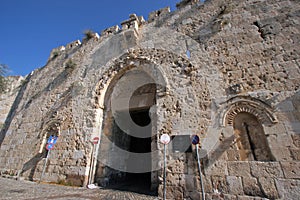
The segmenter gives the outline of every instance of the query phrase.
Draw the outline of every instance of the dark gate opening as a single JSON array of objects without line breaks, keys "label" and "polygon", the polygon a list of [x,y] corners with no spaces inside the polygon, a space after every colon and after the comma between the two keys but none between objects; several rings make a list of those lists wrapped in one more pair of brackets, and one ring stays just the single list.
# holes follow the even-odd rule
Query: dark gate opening
[{"label": "dark gate opening", "polygon": [[[113,184],[109,184],[108,188],[113,189],[124,191],[129,191],[143,194],[152,195],[157,195],[157,189],[151,191],[151,172],[139,173],[119,172],[123,174],[121,178],[113,180]],[[118,138],[120,134],[125,135],[127,136],[121,138],[127,137],[126,142],[120,141],[124,144],[120,144],[119,148],[120,147],[130,152],[139,153],[146,153],[151,152],[151,128],[147,129],[147,132],[141,133],[144,137],[140,138],[129,135],[121,131],[119,127],[115,127],[114,129],[117,130]],[[149,109],[142,109],[144,110],[130,111],[130,115],[132,119],[137,125],[142,126],[148,126],[151,122],[149,114]],[[151,153],[147,159],[148,162],[143,164],[151,164]],[[134,164],[136,163],[125,163],[128,165]],[[118,126],[115,122],[113,126]],[[119,142],[116,142],[116,145],[118,145]]]}]

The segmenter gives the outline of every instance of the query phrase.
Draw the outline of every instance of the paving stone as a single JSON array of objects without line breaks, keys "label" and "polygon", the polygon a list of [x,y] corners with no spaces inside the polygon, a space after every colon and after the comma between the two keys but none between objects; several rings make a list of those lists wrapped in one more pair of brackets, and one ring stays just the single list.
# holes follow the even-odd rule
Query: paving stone
[{"label": "paving stone", "polygon": [[76,187],[72,187],[41,183],[32,182],[28,181],[18,181],[4,178],[0,178],[0,192],[1,194],[0,199],[6,200],[11,199],[18,199],[22,200],[29,199],[33,200],[44,199],[52,199],[85,200],[103,199],[108,200],[114,199],[117,200],[122,199],[126,199],[130,200],[132,199],[143,200],[145,199],[154,200],[158,199],[158,197],[139,194],[131,192],[118,191],[114,190],[104,189],[91,189]]}]

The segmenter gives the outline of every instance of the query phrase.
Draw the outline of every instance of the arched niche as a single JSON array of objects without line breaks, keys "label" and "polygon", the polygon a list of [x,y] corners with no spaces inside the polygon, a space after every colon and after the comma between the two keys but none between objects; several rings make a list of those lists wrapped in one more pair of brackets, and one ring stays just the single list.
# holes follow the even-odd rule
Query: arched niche
[{"label": "arched niche", "polygon": [[233,124],[234,133],[236,140],[236,144],[238,148],[240,160],[245,161],[252,161],[250,160],[259,161],[273,161],[274,159],[268,144],[266,136],[264,132],[263,126],[256,116],[248,112],[239,112],[234,116],[233,120]]},{"label": "arched niche", "polygon": [[238,97],[228,100],[223,113],[222,122],[223,126],[227,127],[229,126],[233,127],[233,130],[235,138],[235,144],[237,148],[239,160],[246,161],[273,161],[275,160],[270,149],[264,129],[264,126],[271,126],[277,123],[276,117],[273,113],[271,107],[260,100],[249,97]]},{"label": "arched niche", "polygon": [[42,140],[40,146],[39,153],[42,153],[46,151],[45,149],[46,145],[48,139],[51,135],[54,136],[58,137],[60,134],[60,122],[57,120],[50,120],[44,127],[42,131]]}]

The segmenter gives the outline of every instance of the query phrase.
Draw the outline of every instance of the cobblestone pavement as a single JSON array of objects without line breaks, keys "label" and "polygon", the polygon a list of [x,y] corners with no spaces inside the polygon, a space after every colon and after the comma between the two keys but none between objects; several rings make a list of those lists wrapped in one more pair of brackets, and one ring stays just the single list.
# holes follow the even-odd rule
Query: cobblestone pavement
[{"label": "cobblestone pavement", "polygon": [[104,189],[91,189],[76,187],[72,187],[55,185],[51,184],[39,183],[27,181],[19,181],[0,177],[0,200],[7,200],[11,199],[18,200],[39,200],[43,199],[56,200],[94,200],[98,199],[103,200],[158,200],[158,197],[149,196],[135,193]]}]

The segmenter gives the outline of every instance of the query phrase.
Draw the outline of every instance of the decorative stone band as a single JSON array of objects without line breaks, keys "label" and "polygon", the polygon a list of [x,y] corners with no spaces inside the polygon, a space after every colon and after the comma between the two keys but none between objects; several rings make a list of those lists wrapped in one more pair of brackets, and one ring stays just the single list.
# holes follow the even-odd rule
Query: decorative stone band
[{"label": "decorative stone band", "polygon": [[233,98],[227,101],[226,106],[224,109],[221,119],[222,119],[222,125],[225,125],[224,126],[228,125],[232,126],[235,116],[239,113],[245,112],[254,115],[262,124],[266,125],[270,125],[274,124],[278,122],[276,117],[273,113],[271,107],[262,101],[251,97],[239,97],[241,96]]}]

